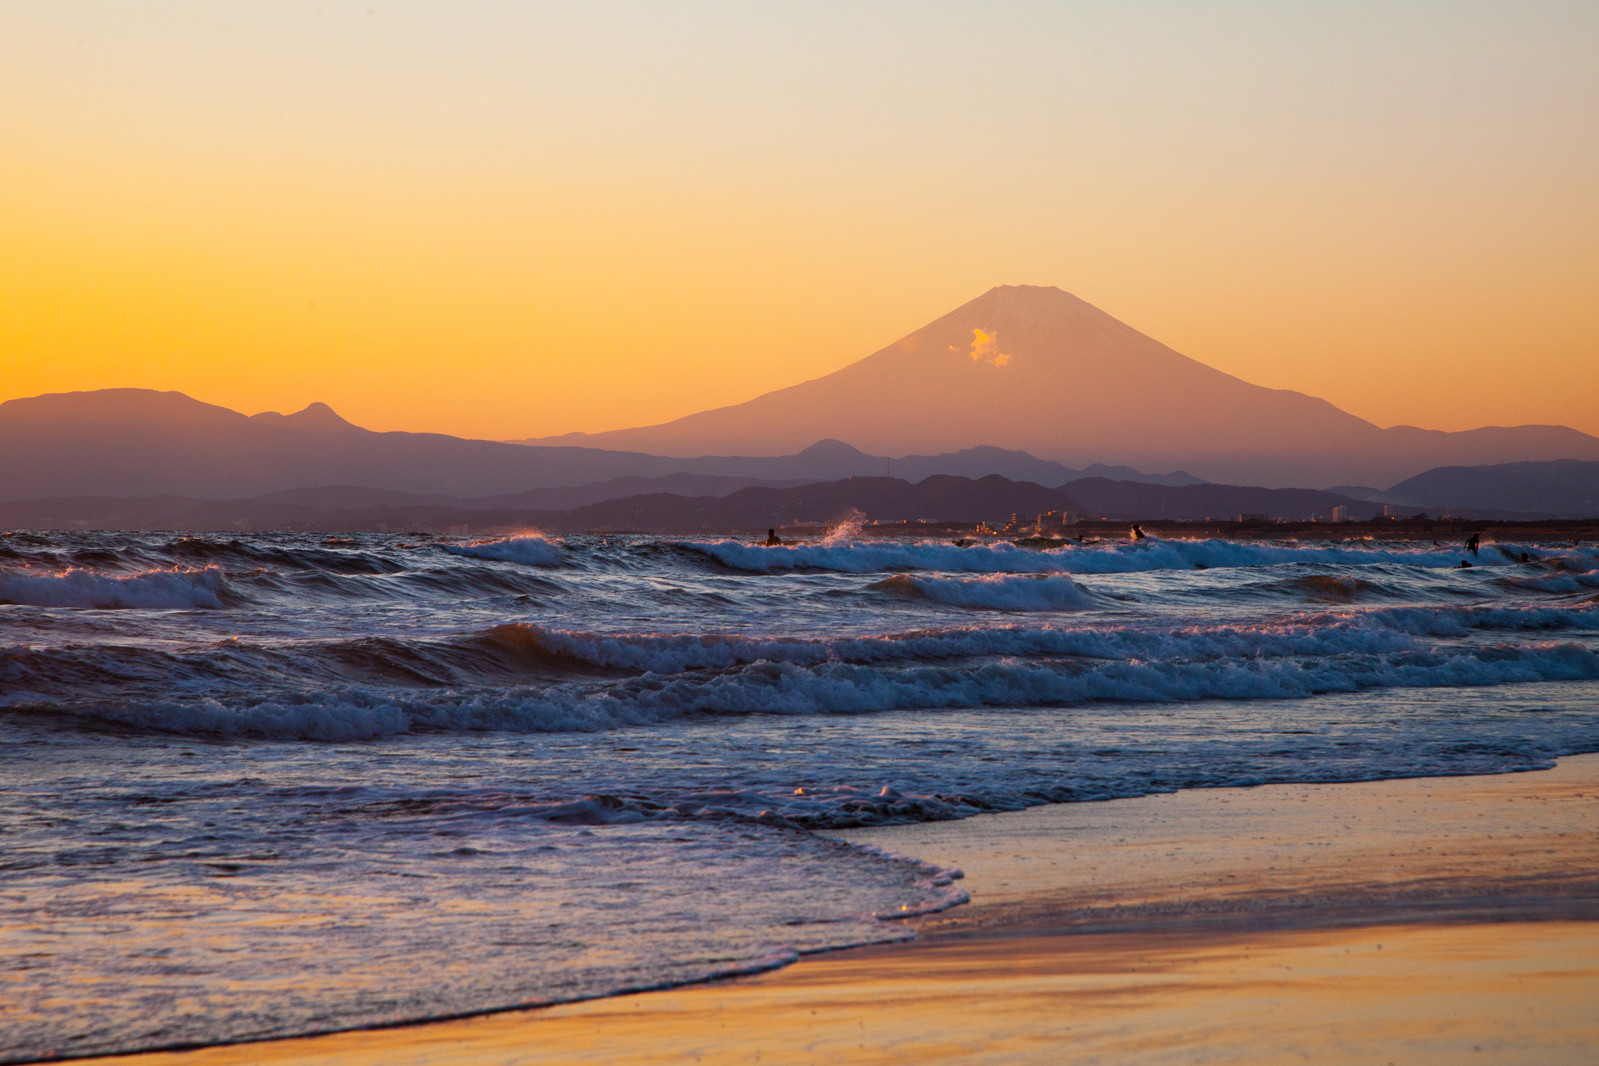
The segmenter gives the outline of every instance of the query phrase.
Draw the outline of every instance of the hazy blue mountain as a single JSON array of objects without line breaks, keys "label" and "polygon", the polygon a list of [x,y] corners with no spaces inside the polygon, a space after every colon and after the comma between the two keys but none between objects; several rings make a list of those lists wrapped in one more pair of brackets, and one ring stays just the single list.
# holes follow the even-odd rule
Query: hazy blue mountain
[{"label": "hazy blue mountain", "polygon": [[1599,518],[1599,461],[1558,460],[1545,462],[1523,462],[1477,466],[1439,467],[1395,484],[1385,491],[1392,498],[1436,511],[1448,509],[1468,514],[1497,511],[1566,518]]},{"label": "hazy blue mountain", "polygon": [[1094,463],[1085,468],[1078,476],[1104,478],[1114,480],[1137,482],[1160,485],[1179,486],[1205,484],[1204,480],[1193,475],[1184,470],[1179,470],[1164,474],[1147,474],[1127,466],[1111,466],[1100,463]]}]

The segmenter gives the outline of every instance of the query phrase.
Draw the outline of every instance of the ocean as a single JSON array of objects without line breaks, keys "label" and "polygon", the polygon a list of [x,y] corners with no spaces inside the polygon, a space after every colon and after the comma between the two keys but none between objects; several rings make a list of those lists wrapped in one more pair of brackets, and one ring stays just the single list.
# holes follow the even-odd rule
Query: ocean
[{"label": "ocean", "polygon": [[781,966],[808,952],[910,936],[904,919],[964,902],[961,872],[840,842],[824,831],[1195,788],[1519,771],[1599,748],[1599,546],[1485,543],[1469,570],[1458,542],[1109,540],[1052,548],[873,539],[846,527],[824,540],[772,547],[716,537],[518,536],[482,542],[414,535],[0,533],[0,1061],[227,1042],[441,1017],[614,994]]}]

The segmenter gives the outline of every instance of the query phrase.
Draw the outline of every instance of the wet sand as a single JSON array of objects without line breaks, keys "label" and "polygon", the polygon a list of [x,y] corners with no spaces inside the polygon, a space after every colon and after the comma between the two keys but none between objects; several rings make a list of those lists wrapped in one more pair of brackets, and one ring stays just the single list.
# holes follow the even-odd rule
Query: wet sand
[{"label": "wet sand", "polygon": [[1549,771],[1481,777],[1196,791],[839,834],[858,841],[965,869],[972,904],[919,921],[916,942],[816,955],[782,971],[693,987],[427,1025],[98,1061],[181,1066],[251,1063],[587,1063],[1056,1062],[1588,1063],[1599,1036],[1599,757],[1581,755]]}]

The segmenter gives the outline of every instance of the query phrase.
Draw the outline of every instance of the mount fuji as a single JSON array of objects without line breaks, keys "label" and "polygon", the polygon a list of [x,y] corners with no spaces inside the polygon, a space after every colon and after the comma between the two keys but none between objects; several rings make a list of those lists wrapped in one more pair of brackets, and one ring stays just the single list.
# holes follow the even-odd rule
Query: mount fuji
[{"label": "mount fuji", "polygon": [[1272,486],[1385,485],[1432,467],[1556,459],[1599,459],[1599,439],[1562,426],[1528,426],[1447,432],[1403,426],[1384,429],[1303,393],[1260,387],[1189,358],[1054,286],[999,286],[896,342],[834,373],[738,403],[650,427],[531,440],[524,443],[572,445],[674,456],[788,454],[828,437],[880,454],[937,453],[984,445],[1020,450],[1067,465],[1122,464],[1144,470],[1184,468],[1209,481]]}]

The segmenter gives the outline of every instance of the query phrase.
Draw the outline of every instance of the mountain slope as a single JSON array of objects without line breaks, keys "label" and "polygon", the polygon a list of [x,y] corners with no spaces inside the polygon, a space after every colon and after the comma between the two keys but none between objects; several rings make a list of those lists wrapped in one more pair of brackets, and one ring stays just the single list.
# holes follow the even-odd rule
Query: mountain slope
[{"label": "mountain slope", "polygon": [[1404,427],[1387,431],[1305,394],[1256,386],[1187,358],[1066,292],[1050,287],[999,286],[888,347],[836,372],[735,405],[698,413],[663,425],[543,441],[629,449],[681,456],[718,453],[777,454],[829,436],[875,452],[945,452],[980,444],[1023,451],[1065,464],[1118,463],[1145,469],[1188,468],[1205,480],[1274,486],[1391,482],[1466,453],[1510,459],[1599,458],[1599,439],[1558,427],[1522,427],[1451,434]]},{"label": "mountain slope", "polygon": [[176,393],[136,388],[42,395],[0,404],[0,500],[84,495],[124,497],[170,494],[201,498],[236,498],[330,484],[411,493],[472,497],[522,492],[533,488],[585,484],[620,477],[652,477],[693,470],[696,465],[673,459],[586,448],[541,448],[428,433],[374,432],[352,425],[321,403],[289,416],[272,413],[250,417]]}]

